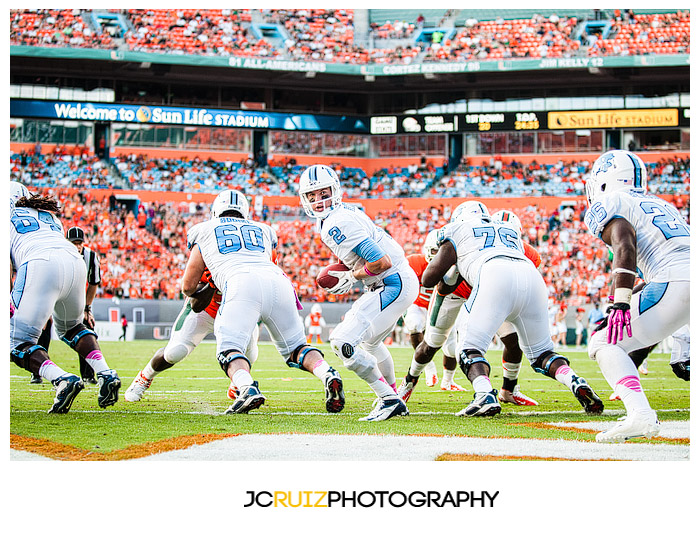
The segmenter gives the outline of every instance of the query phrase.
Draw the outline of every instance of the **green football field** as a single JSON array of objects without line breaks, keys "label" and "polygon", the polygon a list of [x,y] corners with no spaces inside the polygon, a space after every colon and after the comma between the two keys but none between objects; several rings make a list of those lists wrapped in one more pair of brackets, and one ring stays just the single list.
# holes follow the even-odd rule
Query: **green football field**
[{"label": "green football field", "polygon": [[[302,433],[313,434],[364,434],[425,435],[512,438],[556,439],[593,441],[592,434],[574,428],[537,426],[542,423],[577,423],[589,421],[607,421],[610,425],[624,413],[621,401],[607,401],[611,391],[594,362],[583,352],[565,351],[577,373],[585,377],[604,401],[607,410],[600,416],[587,416],[571,393],[559,383],[536,373],[526,364],[521,368],[520,389],[540,403],[535,408],[504,405],[501,415],[487,418],[461,418],[453,415],[469,402],[474,392],[462,372],[458,371],[454,379],[469,390],[462,393],[440,391],[439,386],[428,388],[422,378],[409,403],[410,416],[377,423],[357,421],[371,410],[374,397],[364,382],[345,369],[327,345],[321,345],[327,359],[343,376],[347,407],[339,414],[326,414],[322,383],[310,373],[287,367],[271,343],[260,343],[260,356],[253,369],[253,375],[267,399],[262,407],[246,415],[224,415],[231,402],[225,395],[229,382],[216,362],[214,344],[205,342],[181,363],[157,376],[143,400],[136,403],[125,402],[123,394],[135,376],[164,341],[136,341],[131,342],[102,342],[102,349],[110,366],[118,371],[123,383],[118,403],[106,409],[97,407],[97,386],[88,386],[78,395],[68,415],[50,415],[46,413],[52,402],[54,391],[48,383],[33,385],[29,383],[29,373],[10,363],[10,415],[11,447],[23,449],[26,442],[47,440],[46,444],[103,454],[142,446],[177,438],[201,435]],[[642,377],[643,387],[660,420],[684,421],[689,419],[690,396],[689,383],[676,378],[668,365],[669,355],[654,353],[649,358],[649,374]],[[50,350],[53,360],[67,370],[78,373],[77,359],[64,343],[53,341]],[[406,372],[412,355],[411,348],[389,347],[395,360],[397,383]],[[492,369],[491,376],[494,387],[499,388],[502,380],[500,353],[491,351],[488,356]],[[436,360],[440,374],[442,353],[438,353]]]}]

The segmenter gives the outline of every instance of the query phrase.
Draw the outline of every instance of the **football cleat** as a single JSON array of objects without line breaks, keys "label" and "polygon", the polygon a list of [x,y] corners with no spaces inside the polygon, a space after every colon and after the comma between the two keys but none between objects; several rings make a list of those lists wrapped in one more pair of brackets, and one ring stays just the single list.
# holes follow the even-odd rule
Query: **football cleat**
[{"label": "football cleat", "polygon": [[330,413],[338,413],[344,408],[345,402],[345,397],[343,389],[343,382],[338,372],[331,367],[324,379],[324,384],[326,400],[326,410]]},{"label": "football cleat", "polygon": [[646,360],[643,361],[638,368],[639,372],[644,375],[647,375],[649,371],[646,363]]},{"label": "football cleat", "polygon": [[425,381],[427,386],[430,387],[437,385],[438,381],[437,368],[433,361],[430,361],[426,366],[424,370],[425,372]]},{"label": "football cleat", "polygon": [[414,380],[408,380],[409,376],[407,375],[402,381],[397,392],[398,396],[400,397],[403,402],[407,402],[416,386],[417,382],[417,378]]},{"label": "football cleat", "polygon": [[603,413],[604,405],[602,401],[588,384],[584,378],[576,376],[574,376],[571,385],[571,389],[574,395],[584,409],[587,414],[599,414]]},{"label": "football cleat", "polygon": [[141,400],[146,390],[152,385],[152,379],[147,379],[140,370],[123,396],[125,400],[131,402],[136,402]]},{"label": "football cleat", "polygon": [[445,382],[444,379],[441,385],[441,390],[448,391],[466,391],[467,389],[459,385],[453,381],[451,382]]},{"label": "football cleat", "polygon": [[93,385],[97,385],[97,380],[93,377],[83,377],[82,380],[86,385],[88,384]]},{"label": "football cleat", "polygon": [[98,405],[103,408],[113,405],[118,401],[118,393],[121,386],[121,381],[116,372],[113,368],[97,373],[98,395]]},{"label": "football cleat", "polygon": [[32,373],[29,384],[41,384],[44,382],[43,381],[42,377],[38,374],[36,374]]},{"label": "football cleat", "polygon": [[520,406],[534,406],[539,405],[537,401],[520,392],[519,386],[517,384],[511,392],[503,388],[499,390],[498,398],[500,402],[509,403]]},{"label": "football cleat", "polygon": [[51,382],[56,390],[54,402],[48,413],[64,414],[68,412],[76,396],[85,387],[82,381],[77,375],[71,374],[65,374]]},{"label": "football cleat", "polygon": [[681,379],[688,381],[690,380],[690,359],[685,361],[677,362],[670,365],[675,375]]},{"label": "football cleat", "polygon": [[232,381],[229,386],[227,390],[227,397],[232,400],[235,400],[239,394],[239,390]]},{"label": "football cleat", "polygon": [[258,387],[258,382],[254,381],[252,384],[242,389],[235,401],[225,412],[227,414],[238,414],[247,413],[252,410],[256,409],[263,405],[266,399],[261,393]]},{"label": "football cleat", "polygon": [[475,393],[472,402],[462,410],[455,415],[459,416],[492,416],[501,412],[501,407],[498,400],[496,391],[494,388],[492,391],[484,393]]},{"label": "football cleat", "polygon": [[374,422],[387,420],[396,416],[405,416],[409,414],[407,407],[403,400],[399,398],[390,398],[388,399],[377,399],[381,402],[375,404],[373,410],[365,417],[360,418],[359,421],[370,421]]},{"label": "football cleat", "polygon": [[596,442],[605,443],[618,443],[626,441],[633,438],[639,438],[644,437],[648,439],[658,435],[660,431],[660,424],[653,409],[643,412],[631,412],[610,429],[596,434]]},{"label": "football cleat", "polygon": [[614,390],[609,397],[610,402],[611,401],[614,401],[621,400],[619,394],[618,396]]}]

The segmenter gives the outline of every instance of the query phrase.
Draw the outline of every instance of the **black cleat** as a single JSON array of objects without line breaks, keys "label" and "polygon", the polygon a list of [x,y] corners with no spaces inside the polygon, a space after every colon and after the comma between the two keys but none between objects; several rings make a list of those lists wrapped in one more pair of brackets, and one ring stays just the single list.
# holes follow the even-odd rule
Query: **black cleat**
[{"label": "black cleat", "polygon": [[337,413],[343,410],[345,403],[345,397],[343,389],[343,382],[338,372],[335,369],[331,368],[325,378],[324,382],[326,401],[326,410],[330,413]]},{"label": "black cleat", "polygon": [[602,401],[593,390],[584,378],[574,376],[571,388],[574,395],[584,409],[587,414],[602,414],[604,409],[604,405]]},{"label": "black cleat", "polygon": [[78,376],[73,374],[65,374],[52,382],[56,390],[56,395],[53,404],[48,413],[64,414],[68,412],[77,394],[84,388],[84,384]]},{"label": "black cleat", "polygon": [[225,414],[236,414],[247,413],[252,410],[259,408],[265,401],[265,397],[261,393],[258,387],[258,382],[254,381],[251,385],[243,389],[236,399],[234,403],[226,410]]},{"label": "black cleat", "polygon": [[97,383],[99,387],[98,398],[98,405],[103,408],[113,405],[118,401],[118,393],[121,386],[121,381],[115,370],[110,369],[108,370],[97,373]]},{"label": "black cleat", "polygon": [[29,384],[41,384],[44,382],[43,381],[42,377],[38,374],[36,374],[32,373]]}]

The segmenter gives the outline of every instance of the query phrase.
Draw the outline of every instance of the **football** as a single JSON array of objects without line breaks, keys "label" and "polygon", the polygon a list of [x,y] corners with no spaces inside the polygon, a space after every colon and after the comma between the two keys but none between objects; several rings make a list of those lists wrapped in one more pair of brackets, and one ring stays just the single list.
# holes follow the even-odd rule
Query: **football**
[{"label": "football", "polygon": [[342,263],[335,263],[329,265],[322,268],[318,275],[316,279],[318,286],[325,289],[330,289],[334,287],[338,282],[338,278],[332,275],[329,275],[328,271],[347,271],[350,269]]}]

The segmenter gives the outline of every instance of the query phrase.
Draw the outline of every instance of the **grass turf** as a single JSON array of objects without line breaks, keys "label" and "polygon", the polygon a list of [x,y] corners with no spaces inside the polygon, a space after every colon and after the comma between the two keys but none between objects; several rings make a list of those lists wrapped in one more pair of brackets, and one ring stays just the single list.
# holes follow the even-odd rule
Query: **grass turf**
[{"label": "grass turf", "polygon": [[[267,400],[262,407],[247,415],[224,415],[231,401],[225,396],[229,381],[217,364],[214,344],[205,342],[181,363],[157,376],[143,400],[137,403],[126,402],[122,396],[137,373],[164,341],[134,341],[130,342],[102,342],[102,349],[110,366],[118,371],[122,381],[119,402],[110,408],[100,409],[97,404],[97,386],[88,386],[78,395],[68,415],[47,415],[55,393],[49,383],[30,385],[28,372],[10,363],[10,432],[20,436],[49,440],[87,450],[105,452],[174,437],[207,434],[294,433],[432,435],[593,440],[591,432],[536,427],[532,424],[553,422],[614,421],[622,414],[623,406],[620,401],[607,401],[611,391],[596,365],[584,352],[564,351],[576,373],[585,377],[603,400],[607,410],[620,410],[600,416],[587,416],[569,390],[556,381],[535,373],[525,362],[522,368],[519,383],[522,391],[540,402],[537,407],[518,407],[504,403],[502,414],[488,418],[460,418],[453,415],[471,400],[473,392],[462,371],[456,372],[455,381],[467,388],[467,392],[444,392],[437,387],[427,388],[422,377],[409,402],[410,416],[377,423],[357,422],[371,410],[374,396],[365,383],[344,367],[326,344],[321,346],[329,363],[340,372],[345,384],[346,408],[339,414],[326,414],[322,382],[305,371],[288,368],[272,345],[263,343],[252,372]],[[689,383],[676,378],[668,365],[668,354],[651,354],[649,361],[649,374],[642,377],[642,384],[652,406],[659,411],[660,420],[689,420],[690,395]],[[77,373],[77,359],[72,351],[61,342],[53,341],[50,350],[53,360],[68,371]],[[406,372],[412,355],[411,348],[391,347],[398,383]],[[491,377],[494,387],[499,389],[502,379],[499,352],[490,351],[487,357],[492,365]],[[441,376],[441,352],[435,358]]]}]

